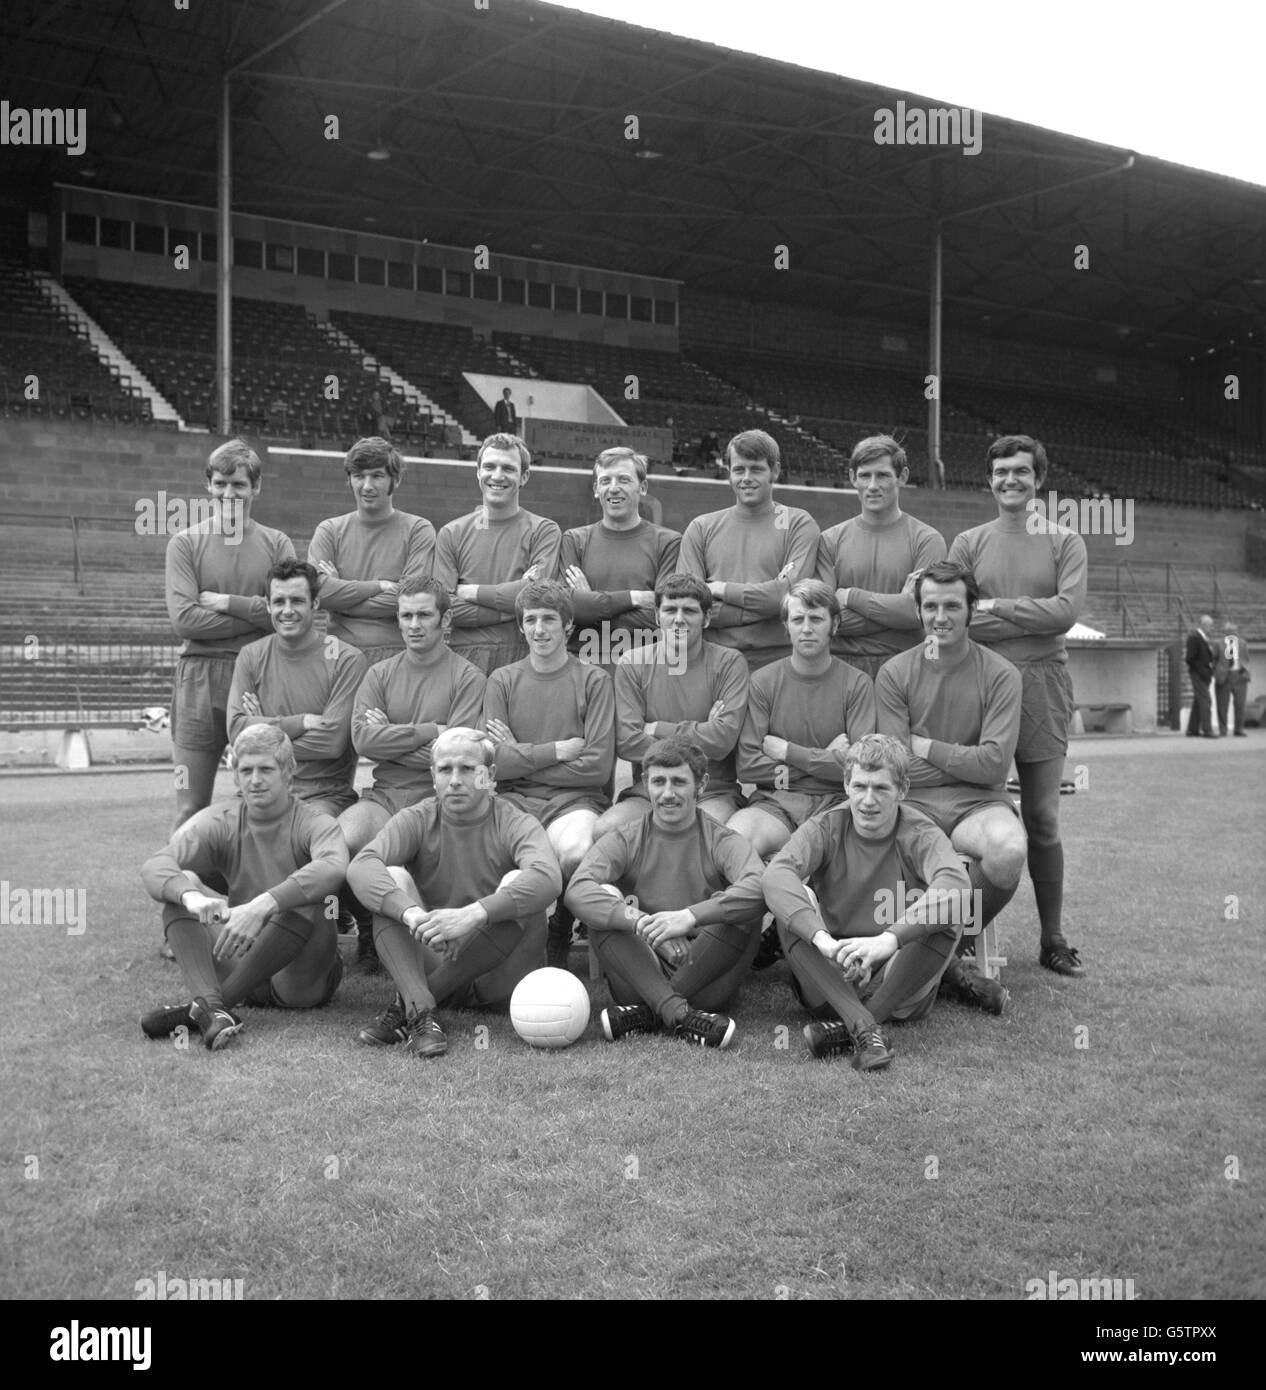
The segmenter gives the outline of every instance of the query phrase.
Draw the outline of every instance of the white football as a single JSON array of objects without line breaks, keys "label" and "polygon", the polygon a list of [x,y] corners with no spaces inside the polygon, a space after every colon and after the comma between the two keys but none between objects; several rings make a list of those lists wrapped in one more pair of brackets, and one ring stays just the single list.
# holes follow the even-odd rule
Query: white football
[{"label": "white football", "polygon": [[546,966],[531,972],[514,989],[510,1003],[510,1017],[516,1032],[530,1046],[541,1048],[562,1048],[570,1045],[582,1035],[589,1021],[590,1001],[585,985],[570,971]]}]

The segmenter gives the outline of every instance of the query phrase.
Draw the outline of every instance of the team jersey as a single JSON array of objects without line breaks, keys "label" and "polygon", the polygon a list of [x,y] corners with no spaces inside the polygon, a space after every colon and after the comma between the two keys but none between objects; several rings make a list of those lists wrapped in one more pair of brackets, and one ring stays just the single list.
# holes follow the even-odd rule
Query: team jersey
[{"label": "team jersey", "polygon": [[950,547],[948,559],[972,570],[982,597],[995,599],[994,612],[974,615],[970,628],[972,638],[1014,662],[1067,661],[1064,633],[1075,623],[1086,602],[1088,561],[1085,543],[1077,534],[1033,512],[1022,518],[1002,517],[959,534]]},{"label": "team jersey", "polygon": [[239,906],[266,892],[273,896],[281,913],[321,902],[340,888],[348,868],[348,854],[342,833],[335,819],[292,796],[278,815],[263,819],[252,816],[245,801],[227,801],[199,811],[179,827],[166,847],[145,861],[141,871],[145,888],[155,900],[179,904],[182,894],[198,888],[190,873],[202,880],[219,873],[227,880],[229,905]]},{"label": "team jersey", "polygon": [[[652,591],[676,570],[681,540],[680,534],[642,519],[635,528],[621,532],[598,523],[566,531],[562,538],[558,568],[559,581],[566,583],[566,570],[574,565],[583,571],[591,589],[571,591],[576,626],[568,645],[573,654],[594,643],[590,633],[600,633],[600,626],[605,620],[611,627],[632,630],[655,629],[654,607],[642,609],[633,606],[631,590]],[[607,655],[591,659],[614,662],[623,652],[611,651]]]},{"label": "team jersey", "polygon": [[879,732],[893,736],[908,746],[914,734],[932,740],[927,759],[911,756],[910,788],[969,784],[996,789],[1004,787],[1019,736],[1022,680],[1014,666],[990,650],[968,642],[955,662],[927,655],[923,647],[910,650],[884,664],[875,682]]},{"label": "team jersey", "polygon": [[[433,795],[430,746],[438,735],[440,725],[478,728],[481,721],[486,682],[483,673],[464,658],[444,648],[436,660],[423,664],[406,651],[370,667],[355,696],[350,736],[356,753],[375,762],[373,786]],[[369,708],[382,711],[389,721],[385,726],[365,721]]]},{"label": "team jersey", "polygon": [[330,615],[328,632],[359,649],[405,646],[396,620],[397,598],[380,590],[379,579],[402,583],[431,576],[436,542],[434,526],[424,518],[394,510],[382,519],[366,519],[355,511],[319,522],[309,545],[307,559],[314,566],[325,560],[338,570],[338,579],[322,579],[319,596],[321,605]]},{"label": "team jersey", "polygon": [[[844,750],[827,748],[842,733],[850,743],[876,730],[874,687],[868,676],[834,657],[822,675],[802,675],[794,669],[791,658],[784,658],[752,674],[747,712],[738,745],[738,779],[765,788],[817,795],[844,792]],[[761,745],[766,734],[788,741],[785,765],[767,756]]]},{"label": "team jersey", "polygon": [[[622,826],[601,837],[587,853],[571,878],[564,900],[571,911],[591,928],[631,931],[642,914],[689,909],[699,927],[715,923],[743,923],[759,917],[765,909],[761,889],[762,863],[747,840],[697,810],[693,820],[678,831],[658,827],[652,814]],[[622,895],[617,899],[603,890],[602,884],[613,884]]]},{"label": "team jersey", "polygon": [[[739,791],[736,767],[736,747],[748,702],[749,676],[746,660],[736,651],[704,642],[698,659],[670,659],[662,637],[652,645],[627,654],[615,667],[614,683],[617,755],[632,762],[634,783],[641,781],[641,759],[655,741],[677,735],[698,746],[708,760],[706,797],[735,795]],[[711,719],[710,712],[718,700],[724,704],[724,710]],[[647,722],[655,725],[650,735],[645,732]]]},{"label": "team jersey", "polygon": [[[561,790],[605,787],[614,767],[614,698],[611,679],[603,670],[569,656],[564,666],[545,674],[534,671],[529,658],[498,669],[488,678],[484,706],[484,726],[492,718],[506,723],[512,732],[513,741],[498,745],[495,759],[499,789],[534,797],[549,797]],[[586,743],[581,755],[571,762],[558,762],[555,743],[580,736]]]},{"label": "team jersey", "polygon": [[[768,508],[757,512],[739,505],[691,519],[682,538],[678,569],[706,581],[725,581],[724,601],[714,606],[705,639],[744,652],[765,649],[790,649],[787,634],[779,613],[781,601],[791,585],[814,574],[820,530],[809,512],[770,502]],[[780,580],[775,578],[790,562],[794,567],[790,577]]]},{"label": "team jersey", "polygon": [[[387,872],[388,866],[403,866],[415,880],[422,903],[432,909],[480,904],[486,912],[489,924],[521,920],[545,911],[561,890],[561,871],[545,831],[535,819],[494,795],[477,815],[466,817],[444,814],[437,798],[430,797],[396,814],[353,860],[347,872],[348,885],[369,910],[400,921],[413,902]],[[520,875],[503,889],[498,886],[503,875],[517,868]]]},{"label": "team jersey", "polygon": [[[833,937],[865,937],[891,931],[902,945],[942,931],[954,932],[965,919],[966,898],[954,899],[964,910],[928,914],[939,921],[893,925],[910,904],[907,895],[928,889],[963,894],[970,892],[970,881],[948,839],[924,813],[901,804],[895,826],[887,836],[873,839],[861,836],[853,822],[851,809],[846,803],[812,817],[795,832],[765,870],[762,883],[766,902],[780,922],[809,942],[822,927]],[[818,899],[816,908],[805,892],[806,881]]]},{"label": "team jersey", "polygon": [[527,569],[538,565],[540,578],[552,578],[556,572],[562,533],[555,522],[522,509],[506,519],[495,518],[482,507],[443,526],[437,537],[434,574],[451,591],[461,584],[479,585],[476,603],[457,601],[452,604],[451,647],[460,652],[463,646],[496,643],[513,644],[521,640],[515,613],[515,601]]},{"label": "team jersey", "polygon": [[833,589],[852,589],[832,644],[832,651],[846,660],[852,655],[885,659],[921,641],[921,621],[912,595],[900,592],[909,573],[946,557],[946,543],[939,531],[905,512],[886,524],[875,524],[865,512],[826,530],[819,540],[816,575]]},{"label": "team jersey", "polygon": [[[363,654],[335,638],[315,635],[299,652],[288,649],[276,635],[262,639],[241,650],[235,664],[227,715],[230,741],[251,724],[267,723],[278,727],[292,740],[297,763],[294,786],[296,796],[319,795],[332,784],[352,786],[358,757],[349,737],[354,698],[367,669]],[[263,712],[259,717],[245,714],[241,698],[246,691],[256,694]],[[333,723],[329,729],[304,729],[304,714],[320,714]]]},{"label": "team jersey", "polygon": [[[216,521],[210,518],[172,536],[166,550],[166,596],[168,612],[177,636],[182,639],[181,655],[236,653],[273,629],[268,609],[268,573],[280,560],[296,558],[293,544],[283,532],[248,521],[237,538],[224,532]],[[228,612],[220,613],[199,605],[199,593],[205,591],[228,594]]]}]

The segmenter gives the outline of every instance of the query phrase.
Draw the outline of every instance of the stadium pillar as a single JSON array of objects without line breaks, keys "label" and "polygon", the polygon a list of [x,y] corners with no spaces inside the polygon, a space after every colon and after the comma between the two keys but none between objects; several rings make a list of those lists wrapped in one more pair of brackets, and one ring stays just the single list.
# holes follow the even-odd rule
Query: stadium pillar
[{"label": "stadium pillar", "polygon": [[219,433],[226,436],[231,434],[232,417],[231,332],[232,325],[231,146],[231,75],[227,72],[222,76],[218,148],[217,197],[217,322],[216,345],[217,424]]},{"label": "stadium pillar", "polygon": [[929,398],[928,435],[929,485],[934,488],[945,488],[943,464],[941,458],[941,365],[942,311],[942,226],[937,222],[934,226],[934,236],[931,271],[931,295],[929,329],[929,373],[932,378],[933,391]]}]

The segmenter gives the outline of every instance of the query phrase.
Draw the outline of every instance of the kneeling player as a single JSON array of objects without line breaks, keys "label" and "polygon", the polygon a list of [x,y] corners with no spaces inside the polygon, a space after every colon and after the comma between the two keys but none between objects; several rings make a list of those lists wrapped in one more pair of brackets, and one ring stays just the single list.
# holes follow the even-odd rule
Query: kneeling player
[{"label": "kneeling player", "polygon": [[545,910],[561,889],[561,874],[546,834],[537,821],[494,793],[493,744],[471,728],[451,727],[432,743],[432,773],[435,795],[399,812],[354,859],[347,875],[350,888],[374,913],[374,947],[399,990],[394,1003],[357,1037],[364,1044],[383,1046],[405,1041],[412,1056],[435,1057],[447,1051],[447,1040],[435,1012],[439,1006],[505,1005],[519,979],[544,964]]},{"label": "kneeling player", "polygon": [[[192,996],[191,1002],[161,1007],[141,1018],[142,1031],[150,1038],[169,1036],[182,1026],[200,1031],[206,1048],[219,1051],[243,1026],[232,1009],[241,1002],[303,1009],[327,1003],[342,977],[335,922],[324,906],[337,891],[347,869],[346,845],[334,819],[291,794],[296,760],[290,739],[274,725],[254,725],[234,740],[234,773],[242,798],[199,811],[176,831],[166,848],[146,861],[141,874],[149,894],[163,903],[164,931]],[[228,884],[228,898],[207,888],[206,878],[221,874]]]},{"label": "kneeling player", "polygon": [[590,947],[597,952],[617,1003],[602,1012],[603,1033],[613,1041],[630,1032],[653,1032],[662,1025],[688,1041],[719,1049],[730,1045],[736,1027],[727,1010],[757,949],[763,902],[760,890],[761,863],[748,843],[696,808],[707,784],[707,761],[700,748],[674,738],[653,744],[641,763],[652,812],[605,835],[588,852],[573,875],[566,896],[567,906],[589,926]]},{"label": "kneeling player", "polygon": [[949,841],[924,814],[901,803],[909,786],[909,754],[896,739],[876,733],[851,744],[844,760],[848,802],[811,818],[795,832],[763,874],[763,892],[774,914],[797,996],[813,1012],[837,1017],[808,1024],[804,1033],[815,1057],[852,1050],[854,1067],[864,1072],[886,1066],[894,1057],[883,1024],[924,1018],[934,1005],[938,983],[970,912],[970,884]]}]

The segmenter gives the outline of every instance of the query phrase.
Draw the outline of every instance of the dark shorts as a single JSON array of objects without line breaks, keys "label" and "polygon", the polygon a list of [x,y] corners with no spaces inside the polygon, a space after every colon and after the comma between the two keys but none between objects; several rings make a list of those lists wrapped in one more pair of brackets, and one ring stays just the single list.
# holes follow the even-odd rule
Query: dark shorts
[{"label": "dark shorts", "polygon": [[185,749],[221,753],[228,743],[227,708],[235,664],[234,654],[214,655],[193,654],[179,657],[174,674],[170,718],[171,735],[174,745]]},{"label": "dark shorts", "polygon": [[948,786],[912,788],[904,803],[923,812],[948,836],[957,825],[976,811],[993,806],[1002,806],[1017,817],[1019,813],[1013,797],[1003,789],[993,789],[964,784]]},{"label": "dark shorts", "polygon": [[372,666],[388,660],[399,655],[406,649],[402,646],[396,645],[370,645],[358,648],[366,659],[367,666]]},{"label": "dark shorts", "polygon": [[1074,710],[1074,694],[1067,662],[1044,661],[1016,665],[1022,677],[1022,699],[1019,737],[1015,754],[1016,761],[1029,763],[1045,761],[1064,756],[1068,747],[1068,734]]},{"label": "dark shorts", "polygon": [[817,794],[778,790],[767,791],[758,788],[747,803],[749,807],[763,812],[778,820],[793,832],[812,816],[842,803],[847,799],[843,792]]},{"label": "dark shorts", "polygon": [[[718,791],[709,786],[698,800],[700,806],[712,801],[724,801],[730,806],[726,819],[748,804],[747,800],[737,786],[732,788],[726,787]],[[616,798],[617,804],[634,799],[644,803],[649,807],[649,797],[643,781],[639,781],[622,790]]]},{"label": "dark shorts", "polygon": [[611,806],[610,800],[600,792],[583,790],[561,790],[555,795],[545,798],[510,792],[498,792],[506,801],[530,815],[546,827],[564,815],[580,810],[588,810],[599,816]]},{"label": "dark shorts", "polygon": [[848,665],[870,677],[872,682],[876,680],[879,671],[886,662],[899,653],[890,653],[878,655],[865,655],[853,653],[832,651],[832,653]]},{"label": "dark shorts", "polygon": [[344,811],[356,804],[358,798],[353,788],[348,783],[327,781],[306,783],[296,779],[292,788],[295,796],[306,803],[336,818]]},{"label": "dark shorts", "polygon": [[498,669],[524,659],[527,655],[527,644],[520,636],[512,640],[484,642],[467,642],[463,640],[450,640],[449,646],[452,651],[473,664],[486,676]]},{"label": "dark shorts", "polygon": [[372,786],[360,792],[360,800],[372,803],[384,809],[393,816],[402,810],[416,804],[425,797],[435,793],[431,790],[410,791],[403,788],[391,788]]}]

